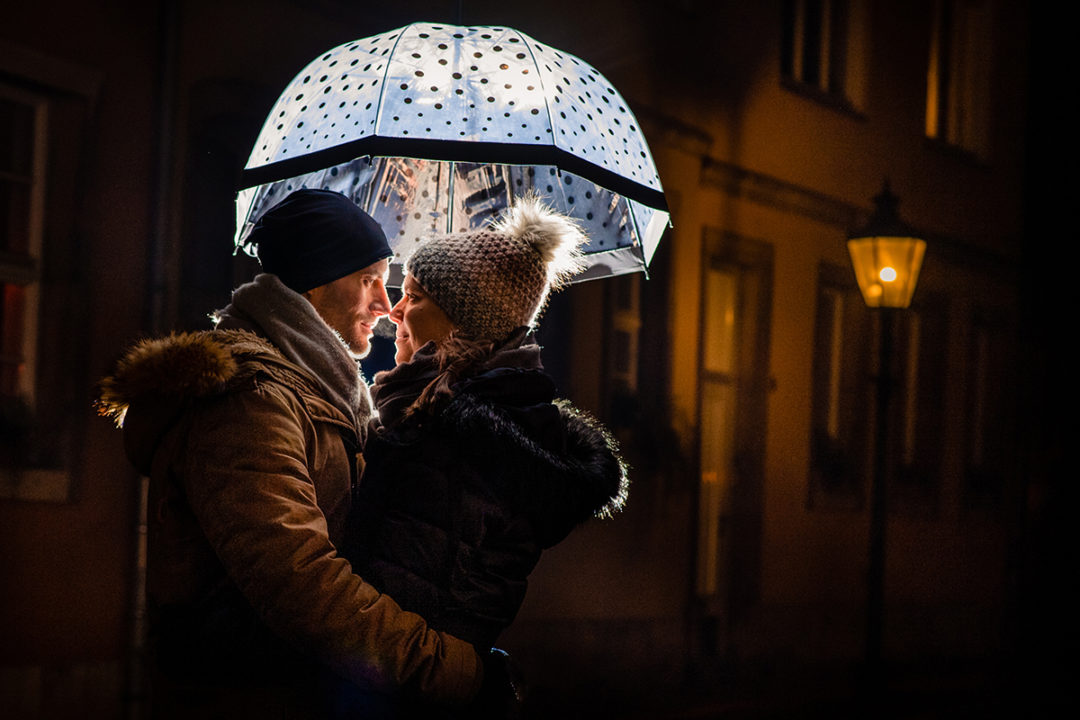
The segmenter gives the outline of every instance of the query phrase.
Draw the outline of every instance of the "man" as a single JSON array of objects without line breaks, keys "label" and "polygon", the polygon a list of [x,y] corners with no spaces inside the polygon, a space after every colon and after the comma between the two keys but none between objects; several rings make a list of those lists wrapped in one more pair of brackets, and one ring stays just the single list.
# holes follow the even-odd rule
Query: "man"
[{"label": "man", "polygon": [[384,284],[391,252],[379,225],[341,194],[320,190],[299,190],[261,217],[250,237],[265,272],[234,291],[230,305],[216,315],[216,329],[141,342],[121,360],[114,375],[103,381],[99,409],[122,425],[127,455],[150,480],[148,586],[156,680],[152,702],[158,716],[304,717],[326,713],[327,667],[351,682],[390,693],[402,688],[451,705],[467,702],[480,690],[484,662],[469,644],[436,631],[356,576],[335,550],[363,464],[360,454],[372,406],[356,360],[368,351],[373,324],[391,308]]}]

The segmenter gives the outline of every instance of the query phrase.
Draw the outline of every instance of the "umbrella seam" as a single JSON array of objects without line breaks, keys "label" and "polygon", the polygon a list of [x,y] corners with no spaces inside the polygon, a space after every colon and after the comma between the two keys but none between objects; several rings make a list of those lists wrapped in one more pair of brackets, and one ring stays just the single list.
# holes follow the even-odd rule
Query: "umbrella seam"
[{"label": "umbrella seam", "polygon": [[386,56],[386,61],[383,69],[382,84],[379,91],[379,96],[375,110],[375,126],[373,132],[374,136],[378,136],[381,130],[382,114],[382,105],[387,85],[390,64],[395,55],[397,47],[407,31],[419,24],[417,23],[412,23],[401,28],[391,50]]},{"label": "umbrella seam", "polygon": [[555,126],[545,81],[543,75],[540,71],[540,66],[533,48],[533,44],[539,42],[524,33],[518,32],[519,37],[523,40],[532,60],[533,65],[536,69],[538,82],[539,82],[545,108],[548,118],[548,124],[551,134],[551,146],[558,148],[556,135],[554,130]]}]

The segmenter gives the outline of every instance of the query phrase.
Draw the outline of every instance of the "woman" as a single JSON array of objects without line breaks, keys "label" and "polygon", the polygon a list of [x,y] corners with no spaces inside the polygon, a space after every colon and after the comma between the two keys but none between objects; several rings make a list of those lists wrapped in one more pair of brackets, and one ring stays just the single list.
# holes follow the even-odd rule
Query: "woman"
[{"label": "woman", "polygon": [[366,464],[353,519],[354,546],[346,550],[360,575],[408,609],[425,616],[431,626],[472,642],[485,655],[513,619],[523,601],[527,579],[544,549],[553,546],[588,517],[608,515],[621,507],[627,492],[626,471],[612,439],[597,423],[555,397],[555,383],[542,371],[539,346],[528,336],[550,290],[580,268],[579,248],[584,238],[574,221],[547,209],[538,198],[519,199],[502,220],[486,230],[433,238],[407,261],[402,297],[389,314],[396,326],[396,368],[376,375],[371,392],[379,417],[364,452]]}]

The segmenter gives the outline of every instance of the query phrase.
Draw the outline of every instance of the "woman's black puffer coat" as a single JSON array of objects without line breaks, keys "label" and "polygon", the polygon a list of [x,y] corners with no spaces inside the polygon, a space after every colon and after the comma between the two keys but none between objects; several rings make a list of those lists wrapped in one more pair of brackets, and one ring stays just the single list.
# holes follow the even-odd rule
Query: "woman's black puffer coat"
[{"label": "woman's black puffer coat", "polygon": [[600,425],[565,402],[554,400],[554,382],[540,370],[502,367],[491,370],[458,383],[453,398],[433,416],[413,417],[370,434],[364,454],[366,466],[354,510],[353,547],[346,550],[360,575],[408,609],[426,618],[431,626],[488,649],[494,645],[499,633],[511,623],[524,599],[527,578],[544,550],[563,540],[573,527],[591,517],[608,515],[620,507],[627,492],[626,471],[613,440]]}]

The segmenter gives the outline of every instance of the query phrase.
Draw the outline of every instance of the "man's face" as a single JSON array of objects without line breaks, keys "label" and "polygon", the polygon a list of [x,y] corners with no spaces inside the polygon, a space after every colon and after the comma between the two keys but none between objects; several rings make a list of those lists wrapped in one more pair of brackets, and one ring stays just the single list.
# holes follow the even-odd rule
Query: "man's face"
[{"label": "man's face", "polygon": [[389,266],[385,259],[365,268],[304,293],[323,320],[345,340],[354,356],[360,358],[368,354],[374,325],[379,317],[388,314],[390,306],[385,284]]}]

